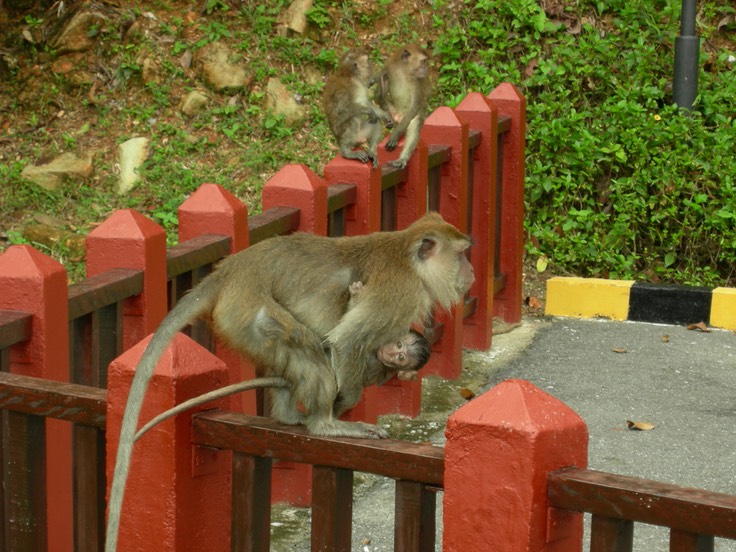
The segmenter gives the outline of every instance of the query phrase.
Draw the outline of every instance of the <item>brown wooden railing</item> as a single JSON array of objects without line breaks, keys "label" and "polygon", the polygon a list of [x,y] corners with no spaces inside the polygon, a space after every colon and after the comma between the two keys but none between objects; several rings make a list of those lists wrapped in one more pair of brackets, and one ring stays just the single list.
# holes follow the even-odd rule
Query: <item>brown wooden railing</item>
[{"label": "brown wooden railing", "polygon": [[736,540],[736,496],[626,476],[578,468],[567,468],[550,474],[548,480],[548,490],[550,505],[557,508],[592,513],[591,536],[591,552],[631,552],[633,548],[634,523],[638,522],[670,528],[669,548],[671,552],[706,552],[714,550],[714,536]]},{"label": "brown wooden railing", "polygon": [[193,420],[193,442],[199,445],[234,451],[233,466],[233,501],[232,528],[233,550],[269,551],[270,534],[270,488],[271,459],[277,459],[314,465],[312,489],[313,500],[311,545],[313,550],[351,550],[353,472],[366,472],[396,479],[395,550],[433,550],[435,542],[435,491],[442,488],[444,466],[443,449],[435,446],[387,440],[334,439],[309,435],[304,429],[282,426],[268,419],[227,412],[213,412],[196,415]]},{"label": "brown wooden railing", "polygon": [[[308,435],[304,429],[282,426],[268,419],[223,411],[210,411],[192,416],[194,445],[233,451],[232,516],[231,550],[269,551],[270,541],[270,501],[271,463],[274,458],[314,465],[311,550],[349,550],[351,541],[353,472],[368,472],[396,479],[394,550],[407,551],[434,550],[436,527],[436,492],[444,487],[444,449],[430,445],[387,440],[332,439]],[[630,552],[633,548],[633,523],[638,522],[669,527],[671,552],[705,552],[714,550],[714,537],[736,540],[736,496],[579,468],[565,468],[547,474],[548,504],[552,508],[592,513],[591,552]],[[15,518],[0,531],[0,550],[46,550],[46,479],[44,418],[56,418],[93,431],[103,430],[106,422],[106,392],[98,388],[0,372],[0,407],[7,430],[2,449],[5,468],[4,495],[11,501]],[[97,501],[100,490],[94,486],[77,485],[74,504],[78,514],[78,550],[97,550],[98,528],[93,524],[82,524],[86,513],[95,520],[101,515],[89,511]],[[84,441],[74,441],[74,451],[80,455],[87,445]],[[5,324],[17,325],[22,316],[5,316]]]}]

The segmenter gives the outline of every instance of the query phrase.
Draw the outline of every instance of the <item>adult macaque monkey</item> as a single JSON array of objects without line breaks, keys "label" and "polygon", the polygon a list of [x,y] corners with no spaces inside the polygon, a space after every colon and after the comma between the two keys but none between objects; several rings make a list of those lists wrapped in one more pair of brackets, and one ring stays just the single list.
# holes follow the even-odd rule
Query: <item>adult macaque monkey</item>
[{"label": "adult macaque monkey", "polygon": [[[270,238],[224,259],[214,271],[182,298],[166,317],[146,347],[132,382],[122,422],[110,495],[105,551],[115,552],[123,497],[138,419],[147,386],[160,356],[178,331],[201,317],[208,320],[217,338],[253,361],[262,376],[281,377],[289,383],[286,387],[272,389],[272,416],[284,424],[302,424],[314,435],[340,437],[381,438],[388,434],[371,424],[338,420],[336,416],[358,404],[371,358],[380,347],[406,332],[412,323],[425,320],[435,305],[447,308],[460,301],[474,280],[473,269],[464,254],[471,241],[436,213],[429,213],[402,231],[377,233],[366,236],[327,238],[306,234]],[[349,284],[359,281],[364,284],[348,313]],[[286,330],[270,333],[262,329],[272,326]]]},{"label": "adult macaque monkey", "polygon": [[[338,143],[340,154],[347,159],[357,159],[365,163],[372,162],[374,169],[378,166],[377,146],[383,135],[383,124],[393,127],[393,119],[369,98],[368,90],[373,74],[372,64],[366,52],[359,51],[348,51],[341,59],[334,74],[327,81],[323,95],[323,108],[327,117],[328,124]],[[364,143],[368,144],[366,150],[354,149]]]},{"label": "adult macaque monkey", "polygon": [[[422,334],[414,330],[410,331],[393,342],[379,348],[374,357],[369,360],[369,366],[366,372],[366,378],[363,383],[364,387],[375,384],[381,385],[395,375],[402,381],[408,381],[416,378],[418,370],[424,366],[429,359],[431,351],[429,343]],[[183,402],[158,415],[145,424],[135,435],[134,441],[138,440],[151,429],[160,423],[178,414],[195,407],[237,393],[260,388],[289,388],[289,381],[281,377],[261,377],[229,385],[198,396]]]},{"label": "adult macaque monkey", "polygon": [[396,148],[401,137],[405,135],[405,141],[399,159],[388,162],[388,165],[401,168],[406,166],[418,143],[421,127],[426,117],[427,104],[432,88],[429,76],[429,56],[426,50],[415,44],[410,44],[398,50],[390,57],[381,71],[376,77],[379,84],[377,99],[382,108],[389,112],[395,124],[385,145],[386,151],[392,151]]}]

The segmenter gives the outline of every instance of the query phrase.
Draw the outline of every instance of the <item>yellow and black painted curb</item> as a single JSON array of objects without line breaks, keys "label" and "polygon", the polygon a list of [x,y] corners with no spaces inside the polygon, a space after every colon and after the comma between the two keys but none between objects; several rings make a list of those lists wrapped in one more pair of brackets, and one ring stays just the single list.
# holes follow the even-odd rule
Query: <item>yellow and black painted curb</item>
[{"label": "yellow and black painted curb", "polygon": [[626,320],[681,325],[704,322],[709,326],[732,330],[736,330],[736,288],[717,288],[665,285],[631,281],[565,277],[554,277],[547,281],[545,314],[549,315],[588,318],[603,317],[615,320]]}]

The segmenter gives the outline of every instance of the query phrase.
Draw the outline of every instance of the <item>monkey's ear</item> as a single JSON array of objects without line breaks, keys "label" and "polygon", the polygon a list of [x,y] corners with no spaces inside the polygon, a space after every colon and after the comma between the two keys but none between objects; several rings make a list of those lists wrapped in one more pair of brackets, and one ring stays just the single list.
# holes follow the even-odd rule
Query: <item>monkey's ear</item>
[{"label": "monkey's ear", "polygon": [[405,61],[410,57],[411,57],[411,53],[408,49],[404,49],[401,55],[402,60]]},{"label": "monkey's ear", "polygon": [[436,240],[429,238],[423,238],[420,246],[417,253],[420,260],[425,260],[432,256],[437,245]]}]

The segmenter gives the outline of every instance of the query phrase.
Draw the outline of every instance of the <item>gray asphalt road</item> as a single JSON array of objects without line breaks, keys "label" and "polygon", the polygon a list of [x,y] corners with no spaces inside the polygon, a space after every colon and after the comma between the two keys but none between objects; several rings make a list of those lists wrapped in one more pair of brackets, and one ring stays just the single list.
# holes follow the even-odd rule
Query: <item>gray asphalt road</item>
[{"label": "gray asphalt road", "polygon": [[[417,434],[426,435],[428,427],[444,427],[442,422],[460,402],[447,399],[448,409],[437,417],[438,392],[454,400],[460,387],[470,387],[481,392],[508,378],[525,378],[570,406],[581,415],[590,428],[589,468],[736,494],[736,333],[724,331],[700,332],[680,327],[640,323],[566,319],[529,320],[509,333],[495,336],[491,352],[465,354],[465,372],[459,382],[439,382],[422,408],[433,413],[410,423]],[[393,482],[371,477],[358,491],[355,504],[353,550],[364,552],[383,552],[393,550]],[[664,552],[668,549],[667,534],[663,529],[637,524],[634,537],[636,552]],[[627,430],[626,420],[651,422],[656,427],[649,432]],[[306,542],[293,542],[274,545],[274,550],[309,550]],[[736,552],[736,541],[716,540],[717,552]],[[432,441],[442,442],[444,433],[435,430]]]},{"label": "gray asphalt road", "polygon": [[[524,378],[566,403],[581,415],[589,426],[589,468],[736,494],[736,333],[725,331],[699,332],[680,327],[640,323],[563,319],[557,319],[538,331],[529,347],[492,376],[492,385],[508,378]],[[635,551],[654,552],[668,550],[666,533],[661,529],[636,524],[634,530]],[[651,422],[656,429],[643,432],[626,429],[626,420]],[[736,552],[736,542],[719,540],[715,550]]]}]

